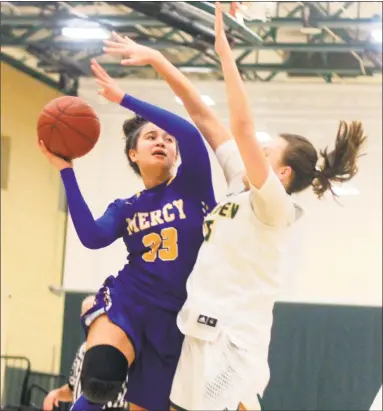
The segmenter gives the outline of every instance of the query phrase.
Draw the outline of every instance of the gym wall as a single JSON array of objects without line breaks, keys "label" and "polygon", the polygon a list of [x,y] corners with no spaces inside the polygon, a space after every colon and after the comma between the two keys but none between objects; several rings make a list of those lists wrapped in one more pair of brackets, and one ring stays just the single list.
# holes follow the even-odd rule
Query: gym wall
[{"label": "gym wall", "polygon": [[58,372],[61,353],[62,325],[64,299],[52,294],[48,289],[48,285],[61,283],[66,217],[65,210],[60,211],[59,206],[61,184],[58,172],[52,168],[38,150],[36,144],[37,140],[36,125],[38,116],[44,105],[52,99],[61,96],[58,92],[7,65],[1,63],[1,130],[2,144],[1,227],[1,355],[27,356],[31,361],[33,370],[52,373]]}]

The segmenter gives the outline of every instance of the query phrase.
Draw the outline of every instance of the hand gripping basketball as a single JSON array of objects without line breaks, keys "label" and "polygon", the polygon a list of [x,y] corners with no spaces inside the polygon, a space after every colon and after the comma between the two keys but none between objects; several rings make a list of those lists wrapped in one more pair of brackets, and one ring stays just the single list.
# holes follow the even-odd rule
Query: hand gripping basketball
[{"label": "hand gripping basketball", "polygon": [[80,98],[72,96],[64,96],[54,99],[45,105],[39,116],[37,123],[37,127],[38,141],[43,141],[46,148],[51,153],[61,157],[67,161],[84,156],[93,148],[99,139],[100,131],[100,122],[96,113],[90,105]]},{"label": "hand gripping basketball", "polygon": [[48,160],[54,167],[60,171],[66,168],[70,168],[72,167],[72,163],[68,161],[67,161],[60,157],[50,152],[46,147],[43,141],[39,139],[38,145],[40,150]]}]

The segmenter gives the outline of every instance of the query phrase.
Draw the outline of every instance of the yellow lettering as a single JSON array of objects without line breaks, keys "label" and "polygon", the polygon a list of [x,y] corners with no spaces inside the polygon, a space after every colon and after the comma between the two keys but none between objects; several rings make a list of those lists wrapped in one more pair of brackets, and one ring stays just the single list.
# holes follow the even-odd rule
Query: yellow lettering
[{"label": "yellow lettering", "polygon": [[138,220],[139,226],[140,231],[144,230],[148,228],[150,228],[150,223],[147,219],[149,215],[149,213],[139,213],[141,212],[137,213]]},{"label": "yellow lettering", "polygon": [[150,248],[150,250],[143,254],[142,257],[146,262],[153,262],[156,260],[157,256],[157,252],[159,247],[161,243],[161,237],[156,233],[150,233],[143,237],[143,243],[145,247]]},{"label": "yellow lettering", "polygon": [[239,205],[234,203],[228,202],[228,203],[221,205],[216,206],[209,215],[217,214],[221,215],[221,216],[233,219],[236,215],[239,209]]},{"label": "yellow lettering", "polygon": [[161,217],[161,210],[156,210],[151,212],[150,213],[151,226],[153,226],[151,227],[165,223]]},{"label": "yellow lettering", "polygon": [[151,249],[141,256],[147,262],[153,262],[159,257],[163,261],[171,261],[175,260],[178,256],[178,234],[177,230],[173,227],[169,227],[161,230],[161,235],[154,233],[150,233],[144,236],[142,240],[145,247]]},{"label": "yellow lettering", "polygon": [[236,215],[239,209],[239,205],[233,203],[230,211],[230,217],[233,219]]},{"label": "yellow lettering", "polygon": [[174,200],[173,203],[174,205],[177,209],[179,213],[179,218],[181,219],[185,219],[186,217],[186,216],[183,209],[183,200],[181,199],[177,200]]},{"label": "yellow lettering", "polygon": [[169,214],[170,209],[174,208],[173,207],[171,204],[167,204],[163,207],[162,211],[164,219],[167,222],[171,222],[175,220],[175,216],[174,213]]},{"label": "yellow lettering", "polygon": [[219,212],[221,207],[220,205],[217,205],[211,212],[210,214],[215,214]]},{"label": "yellow lettering", "polygon": [[211,236],[213,227],[215,223],[215,220],[205,220],[204,224],[203,225],[203,233],[204,239],[206,242],[209,241],[210,237]]},{"label": "yellow lettering", "polygon": [[136,215],[134,215],[132,219],[128,218],[126,219],[128,226],[128,234],[131,235],[132,233],[136,233],[140,231],[139,230],[137,226],[136,219]]},{"label": "yellow lettering", "polygon": [[220,215],[224,217],[228,217],[228,210],[230,209],[231,203],[227,203],[225,204],[220,208],[219,213]]},{"label": "yellow lettering", "polygon": [[160,249],[158,254],[160,259],[164,261],[171,261],[175,260],[178,256],[178,234],[177,230],[173,227],[162,229],[161,234],[163,240],[162,244],[162,248]]}]

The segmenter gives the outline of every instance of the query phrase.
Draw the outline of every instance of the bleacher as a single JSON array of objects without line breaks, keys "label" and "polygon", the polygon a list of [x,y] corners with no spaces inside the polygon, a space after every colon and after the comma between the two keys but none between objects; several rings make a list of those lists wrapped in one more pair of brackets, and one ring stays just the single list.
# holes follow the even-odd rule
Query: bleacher
[{"label": "bleacher", "polygon": [[[1,370],[1,393],[0,410],[31,410],[42,409],[44,399],[48,392],[65,384],[67,380],[66,376],[33,371],[29,359],[21,356],[0,356]],[[59,411],[69,411],[71,403],[60,403]]]}]

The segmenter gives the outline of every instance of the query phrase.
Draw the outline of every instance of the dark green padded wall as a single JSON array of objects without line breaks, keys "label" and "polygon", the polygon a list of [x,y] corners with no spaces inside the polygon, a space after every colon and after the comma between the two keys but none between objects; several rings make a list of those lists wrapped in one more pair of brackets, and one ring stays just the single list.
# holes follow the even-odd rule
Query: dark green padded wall
[{"label": "dark green padded wall", "polygon": [[86,338],[80,323],[80,314],[82,301],[90,294],[78,293],[66,293],[65,297],[63,331],[63,338],[61,358],[60,374],[68,376],[76,351]]},{"label": "dark green padded wall", "polygon": [[303,304],[280,304],[276,305],[274,312],[274,323],[269,355],[269,361],[271,369],[271,379],[264,396],[264,402],[267,410],[368,410],[382,382],[382,307],[365,307]]},{"label": "dark green padded wall", "polygon": [[[274,310],[274,320],[269,359],[271,371],[271,378],[263,399],[266,410],[368,410],[382,382],[382,307],[366,307],[286,303],[277,303]],[[84,337],[79,320],[80,305],[86,294],[73,294],[66,294],[61,373],[67,375],[77,348],[82,342]]]}]

